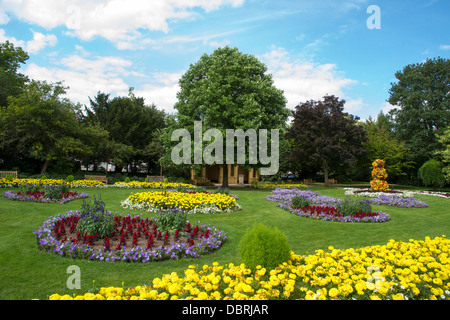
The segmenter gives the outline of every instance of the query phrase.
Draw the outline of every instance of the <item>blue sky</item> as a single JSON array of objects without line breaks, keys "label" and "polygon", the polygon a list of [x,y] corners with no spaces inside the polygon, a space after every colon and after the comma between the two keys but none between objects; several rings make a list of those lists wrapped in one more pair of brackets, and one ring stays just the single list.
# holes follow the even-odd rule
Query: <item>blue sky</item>
[{"label": "blue sky", "polygon": [[[310,99],[319,99],[326,94],[333,94],[347,101],[345,110],[364,119],[389,109],[390,105],[386,102],[391,82],[395,81],[395,72],[410,64],[436,57],[450,58],[450,0],[371,1],[365,0],[268,1],[246,0],[80,0],[41,0],[37,1],[0,0],[0,42],[8,40],[25,49],[31,57],[21,71],[36,80],[61,81],[70,88],[66,94],[72,101],[86,104],[99,90],[115,96],[127,95],[129,87],[135,87],[135,93],[169,113],[173,112],[179,77],[205,53],[211,53],[217,48],[227,45],[238,48],[242,52],[254,55],[267,65],[276,86],[284,91],[289,108]],[[368,29],[367,22],[375,12],[366,10],[372,5],[379,7],[379,29]]]}]

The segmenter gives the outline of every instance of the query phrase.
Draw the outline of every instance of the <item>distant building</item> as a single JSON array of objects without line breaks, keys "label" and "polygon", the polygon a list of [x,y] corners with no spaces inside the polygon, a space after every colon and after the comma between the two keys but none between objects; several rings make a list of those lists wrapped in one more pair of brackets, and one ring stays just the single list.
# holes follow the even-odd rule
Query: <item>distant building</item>
[{"label": "distant building", "polygon": [[[210,183],[209,182],[222,184],[223,180],[223,165],[214,165],[210,166],[209,165],[202,167],[200,176],[196,174],[195,170],[191,169],[191,180],[196,184]],[[250,184],[254,181],[259,181],[259,175],[257,170],[253,169],[249,171],[243,167],[238,165],[232,165],[228,164],[228,184]]]}]

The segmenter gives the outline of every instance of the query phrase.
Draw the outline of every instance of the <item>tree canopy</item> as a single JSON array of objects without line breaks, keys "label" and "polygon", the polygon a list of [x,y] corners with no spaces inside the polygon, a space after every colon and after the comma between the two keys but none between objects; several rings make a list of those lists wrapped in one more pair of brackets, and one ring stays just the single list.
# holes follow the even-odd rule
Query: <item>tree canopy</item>
[{"label": "tree canopy", "polygon": [[348,166],[352,165],[358,157],[362,156],[365,152],[362,143],[366,141],[366,135],[364,129],[356,122],[359,118],[344,112],[343,111],[345,101],[338,98],[332,95],[326,95],[322,100],[318,101],[311,100],[297,105],[293,114],[293,121],[292,125],[286,134],[286,138],[292,140],[293,148],[290,154],[290,158],[301,165],[308,165],[313,164],[323,171],[326,186],[328,186],[328,180],[329,171],[343,165]]},{"label": "tree canopy", "polygon": [[[179,80],[180,90],[177,95],[178,100],[174,107],[178,111],[172,124],[171,131],[177,128],[186,128],[192,135],[194,130],[194,121],[202,121],[204,131],[211,128],[219,130],[224,136],[227,129],[253,130],[284,128],[289,114],[283,92],[275,87],[271,75],[266,73],[268,68],[254,56],[239,52],[237,48],[226,47],[217,49],[211,54],[203,54],[196,64],[191,64],[189,69]],[[223,162],[224,174],[223,186],[227,186],[227,166]],[[173,145],[169,143],[167,153]]]},{"label": "tree canopy", "polygon": [[428,59],[424,62],[405,66],[401,71],[396,72],[395,76],[398,81],[391,84],[389,102],[396,107],[389,112],[394,118],[395,124],[394,129],[397,136],[406,142],[406,146],[412,151],[412,159],[416,164],[416,168],[420,167],[423,163],[432,157],[434,152],[440,148],[440,144],[437,140],[437,135],[442,134],[445,129],[449,124],[450,118],[450,103],[449,99],[450,85],[450,59],[436,58],[434,59]]}]

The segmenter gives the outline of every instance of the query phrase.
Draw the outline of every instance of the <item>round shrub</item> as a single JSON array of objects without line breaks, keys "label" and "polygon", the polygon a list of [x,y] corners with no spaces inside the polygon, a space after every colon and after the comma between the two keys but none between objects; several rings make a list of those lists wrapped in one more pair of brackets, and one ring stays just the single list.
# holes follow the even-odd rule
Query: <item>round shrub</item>
[{"label": "round shrub", "polygon": [[75,180],[73,175],[68,175],[66,179],[66,182],[69,183],[73,182]]},{"label": "round shrub", "polygon": [[125,183],[129,183],[130,182],[130,178],[128,177],[125,178]]},{"label": "round shrub", "polygon": [[280,232],[277,228],[273,229],[262,224],[255,224],[252,228],[247,230],[239,244],[239,251],[241,262],[245,264],[246,267],[254,271],[258,265],[269,270],[290,259],[291,248],[284,234]]}]

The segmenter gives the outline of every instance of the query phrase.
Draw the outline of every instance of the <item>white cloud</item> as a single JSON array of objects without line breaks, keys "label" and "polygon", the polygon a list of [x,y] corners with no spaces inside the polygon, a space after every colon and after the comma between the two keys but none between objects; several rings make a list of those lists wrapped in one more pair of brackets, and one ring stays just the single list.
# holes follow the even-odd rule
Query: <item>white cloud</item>
[{"label": "white cloud", "polygon": [[443,50],[450,50],[450,45],[440,45],[440,49]]},{"label": "white cloud", "polygon": [[60,60],[62,61],[53,68],[41,67],[34,63],[29,64],[24,73],[32,79],[39,80],[44,80],[51,82],[64,81],[64,85],[69,87],[66,96],[74,102],[89,105],[89,97],[93,98],[100,91],[117,96],[127,95],[129,87],[123,78],[131,73],[127,68],[131,66],[131,62],[120,58],[112,57],[97,57],[89,59],[78,55],[73,55]]},{"label": "white cloud", "polygon": [[142,37],[141,30],[158,31],[168,33],[170,21],[192,19],[198,15],[197,9],[202,9],[206,12],[216,10],[223,6],[230,5],[234,7],[242,5],[243,0],[114,0],[99,0],[95,1],[81,0],[69,0],[65,1],[53,0],[31,0],[27,1],[3,0],[3,6],[7,12],[11,12],[20,19],[50,29],[60,26],[65,26],[70,31],[66,33],[84,40],[90,40],[97,36],[102,37],[116,44],[119,49],[127,49],[131,47],[133,42]]},{"label": "white cloud", "polygon": [[[343,90],[347,87],[356,83],[356,81],[342,76],[337,69],[336,64],[320,64],[299,59],[292,59],[287,51],[282,48],[272,48],[272,50],[262,56],[262,61],[268,66],[268,73],[272,74],[275,86],[283,91],[288,102],[287,106],[292,109],[301,102],[309,100],[320,100],[325,94],[334,95],[345,100],[345,97]],[[353,103],[353,108],[363,103],[358,100]]]},{"label": "white cloud", "polygon": [[4,29],[0,29],[0,42],[4,42],[7,40],[12,43],[17,47],[22,47],[26,52],[30,54],[34,54],[38,52],[48,46],[54,46],[57,42],[57,38],[54,34],[45,35],[41,33],[32,31],[33,33],[33,39],[29,41],[18,40],[14,37],[10,37],[6,35]]},{"label": "white cloud", "polygon": [[56,45],[57,41],[57,37],[53,34],[45,35],[41,33],[33,31],[33,39],[27,42],[26,49],[26,51],[30,54],[34,54],[38,52],[47,46],[52,46]]},{"label": "white cloud", "polygon": [[398,106],[391,105],[390,103],[386,101],[382,108],[382,112],[385,114],[386,114],[391,110],[395,108],[398,108]]}]

